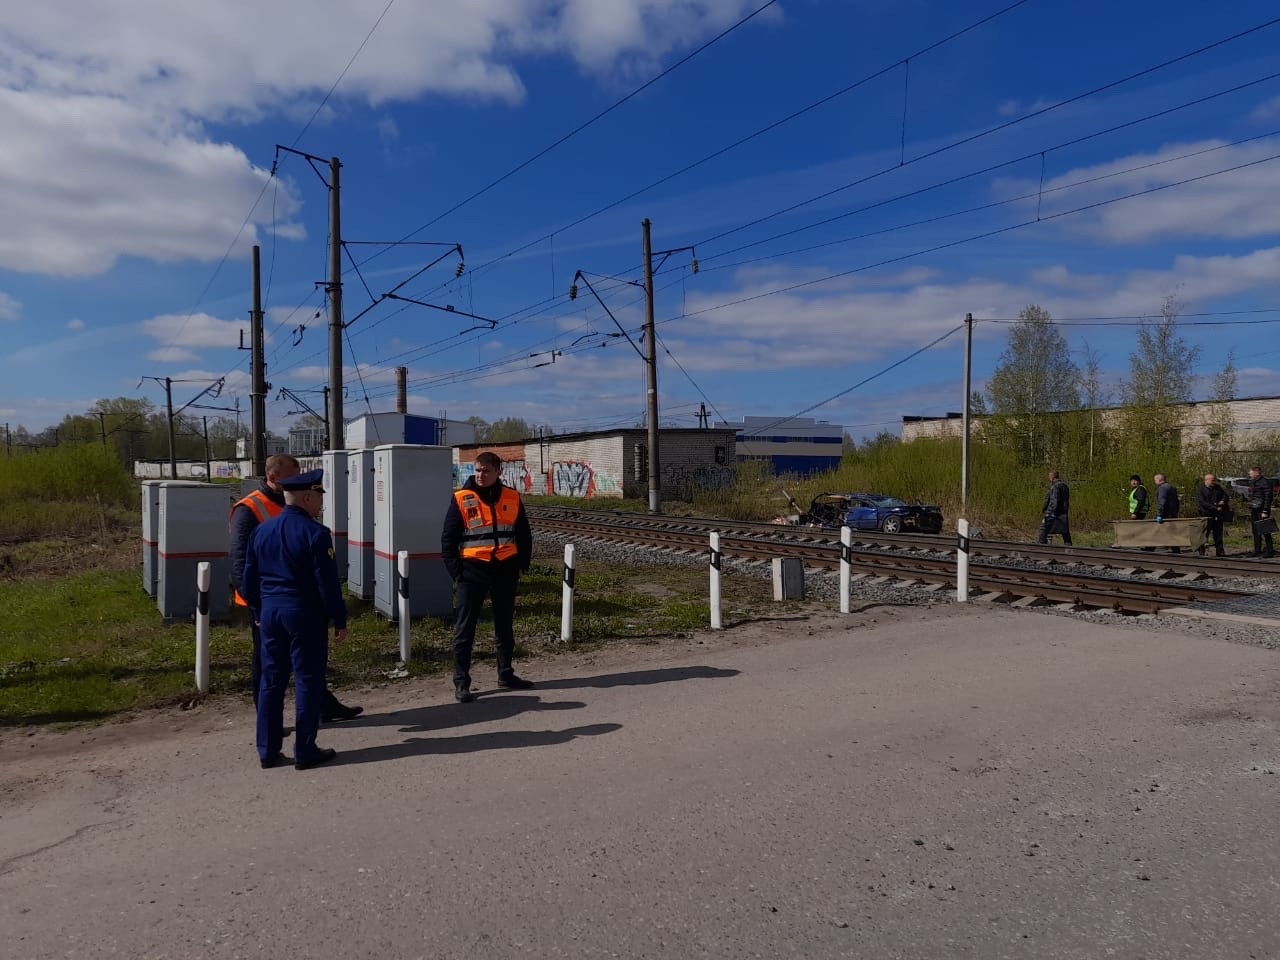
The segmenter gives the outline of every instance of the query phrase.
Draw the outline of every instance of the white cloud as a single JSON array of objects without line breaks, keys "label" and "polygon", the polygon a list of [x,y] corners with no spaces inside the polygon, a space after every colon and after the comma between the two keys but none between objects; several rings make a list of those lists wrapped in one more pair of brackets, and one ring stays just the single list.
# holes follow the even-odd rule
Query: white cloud
[{"label": "white cloud", "polygon": [[190,350],[179,347],[163,347],[147,352],[147,358],[152,361],[160,363],[189,363],[198,359],[198,355]]},{"label": "white cloud", "polygon": [[1052,105],[1055,101],[1042,98],[1027,102],[1016,99],[1008,99],[1000,103],[995,110],[1000,117],[1009,118],[1041,110]]},{"label": "white cloud", "polygon": [[236,348],[240,342],[240,330],[247,332],[248,321],[220,319],[205,313],[188,314],[164,314],[146,320],[141,325],[143,332],[159,341],[167,347],[207,347]]},{"label": "white cloud", "polygon": [[[1170,144],[1152,152],[1126,156],[1092,166],[1076,168],[1047,180],[1040,210],[1044,217],[1113,198],[1178,183],[1171,187],[1056,220],[1061,229],[1108,242],[1129,244],[1186,237],[1244,238],[1280,234],[1280,158],[1267,160],[1280,152],[1280,140],[1272,139],[1229,147],[1219,140]],[[998,180],[994,188],[1000,196],[1019,196],[1037,193],[1037,180]],[[1249,163],[1256,165],[1213,176],[1205,175]],[[1031,199],[1026,208],[1035,209],[1036,199]],[[1206,177],[1191,183],[1179,183],[1197,177]],[[1192,152],[1200,155],[1175,160]]]},{"label": "white cloud", "polygon": [[13,297],[0,291],[0,321],[10,321],[17,320],[21,314],[21,303]]},{"label": "white cloud", "polygon": [[[256,122],[273,113],[309,113],[385,7],[382,0],[286,0],[264,5],[242,0],[177,8],[165,0],[69,0],[59,3],[6,4],[0,11],[0,211],[0,268],[57,275],[91,275],[108,270],[121,255],[166,261],[218,259],[227,248],[268,175],[235,146],[214,141],[205,125]],[[522,55],[567,53],[586,69],[605,75],[621,61],[644,61],[707,36],[755,5],[752,0],[423,0],[394,7],[348,70],[328,110],[342,110],[351,99],[376,105],[430,93],[521,101],[525,91],[511,59]],[[278,235],[297,238],[298,196],[286,182],[274,206]],[[272,204],[263,203],[232,253],[244,257],[271,215]]]},{"label": "white cloud", "polygon": [[81,318],[74,318],[67,322],[67,328],[73,331],[80,331],[85,329],[86,324]]},{"label": "white cloud", "polygon": [[1252,122],[1259,124],[1272,122],[1280,118],[1280,96],[1268,100],[1258,105],[1251,112],[1248,119]]}]

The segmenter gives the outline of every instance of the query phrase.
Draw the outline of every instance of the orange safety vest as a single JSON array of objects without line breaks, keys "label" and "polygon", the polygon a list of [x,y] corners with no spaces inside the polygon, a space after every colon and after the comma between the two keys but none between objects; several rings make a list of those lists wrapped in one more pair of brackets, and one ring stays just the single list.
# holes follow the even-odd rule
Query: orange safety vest
[{"label": "orange safety vest", "polygon": [[461,541],[460,556],[464,559],[488,562],[506,560],[516,557],[518,552],[514,537],[516,520],[519,514],[521,501],[518,492],[508,487],[504,487],[493,509],[472,490],[463,489],[455,492],[454,497],[463,520],[464,534]]},{"label": "orange safety vest", "polygon": [[[234,504],[230,510],[233,515],[236,508],[243,506],[249,509],[256,517],[259,525],[282,512],[284,508],[272,500],[260,489],[251,492]],[[237,590],[234,593],[234,601],[237,606],[248,607],[247,603]]]}]

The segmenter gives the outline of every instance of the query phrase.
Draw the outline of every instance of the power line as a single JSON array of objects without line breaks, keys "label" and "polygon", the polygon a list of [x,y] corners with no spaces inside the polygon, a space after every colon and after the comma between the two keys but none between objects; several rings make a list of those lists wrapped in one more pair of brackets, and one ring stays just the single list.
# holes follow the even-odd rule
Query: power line
[{"label": "power line", "polygon": [[[676,62],[547,146],[513,168],[409,233],[398,242],[403,243],[484,194],[524,169],[623,105],[703,52],[775,4],[778,0],[768,0],[766,2]],[[367,263],[382,254],[384,250],[367,257],[362,263]]]}]

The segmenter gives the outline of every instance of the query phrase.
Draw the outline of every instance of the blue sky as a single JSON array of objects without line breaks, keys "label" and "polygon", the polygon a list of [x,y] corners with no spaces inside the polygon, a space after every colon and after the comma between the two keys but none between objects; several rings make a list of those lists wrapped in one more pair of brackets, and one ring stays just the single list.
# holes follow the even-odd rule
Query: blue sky
[{"label": "blue sky", "polygon": [[[458,280],[450,257],[399,292],[497,321],[491,330],[446,312],[386,301],[351,324],[345,358],[346,415],[394,407],[394,366],[408,365],[411,411],[457,418],[514,416],[561,431],[631,425],[644,419],[644,364],[589,293],[567,299],[574,272],[585,270],[619,321],[638,340],[641,250],[640,220],[652,219],[655,250],[694,245],[702,270],[693,276],[688,252],[672,254],[657,276],[661,422],[692,427],[703,401],[714,419],[807,414],[844,425],[856,437],[896,428],[903,414],[942,414],[961,405],[962,338],[958,333],[862,387],[849,389],[974,317],[1004,319],[1034,301],[1060,319],[1151,315],[1174,293],[1189,315],[1185,336],[1200,347],[1206,382],[1235,350],[1241,396],[1280,393],[1280,109],[1280,23],[1252,31],[1280,13],[1262,0],[1226,4],[1028,0],[947,42],[934,45],[1010,4],[921,0],[780,0],[597,122],[471,202],[445,213],[759,7],[764,0],[353,0],[178,6],[158,0],[70,1],[0,11],[0,333],[0,420],[38,430],[107,396],[164,397],[144,376],[180,378],[179,403],[216,377],[227,378],[221,401],[248,404],[248,354],[236,350],[250,304],[249,248],[259,243],[267,287],[269,421],[282,430],[294,405],[277,392],[318,390],[328,377],[323,297],[328,211],[326,186],[298,156],[283,156],[272,179],[277,143],[342,161],[343,237],[349,241],[421,240],[463,245],[467,270]],[[361,271],[344,275],[346,319],[447,248],[350,246]],[[1133,326],[1092,323],[1063,327],[1073,350],[1094,349],[1112,391],[1124,380]],[[1007,325],[977,324],[973,376],[981,387],[999,360]],[[1245,35],[1122,83],[1115,82],[1248,30]],[[777,122],[778,126],[673,177],[679,171]]]}]

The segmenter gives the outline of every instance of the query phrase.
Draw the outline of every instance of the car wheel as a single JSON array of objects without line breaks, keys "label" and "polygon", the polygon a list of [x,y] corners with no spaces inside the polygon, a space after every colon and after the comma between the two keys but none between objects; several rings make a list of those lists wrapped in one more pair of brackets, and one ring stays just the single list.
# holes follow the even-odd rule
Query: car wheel
[{"label": "car wheel", "polygon": [[883,522],[882,528],[885,533],[895,534],[900,532],[901,528],[901,518],[894,516],[888,516]]}]

